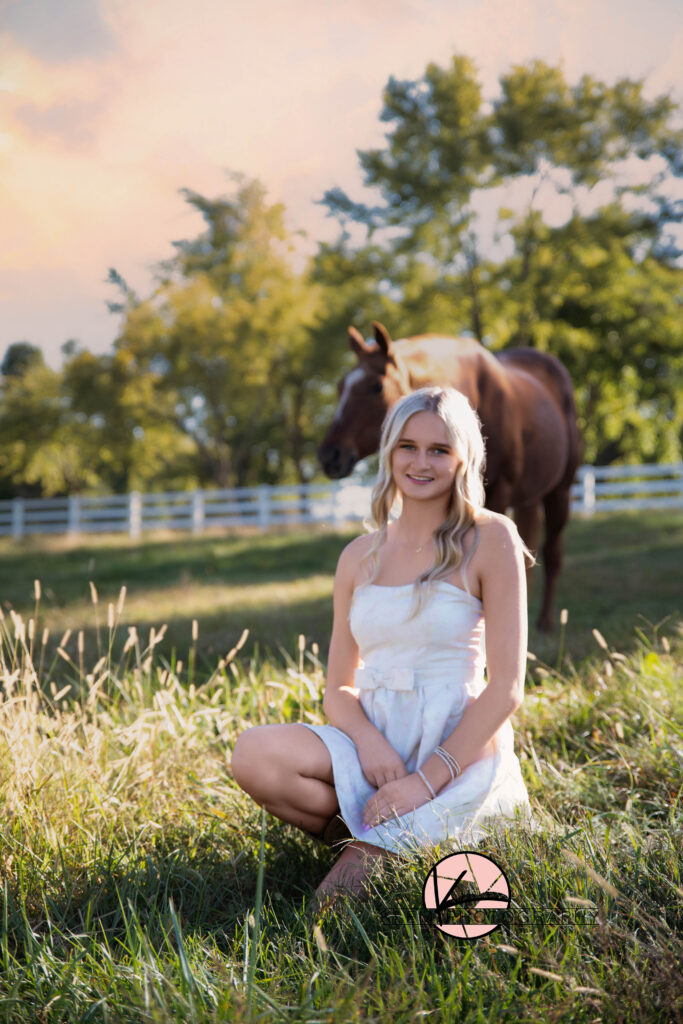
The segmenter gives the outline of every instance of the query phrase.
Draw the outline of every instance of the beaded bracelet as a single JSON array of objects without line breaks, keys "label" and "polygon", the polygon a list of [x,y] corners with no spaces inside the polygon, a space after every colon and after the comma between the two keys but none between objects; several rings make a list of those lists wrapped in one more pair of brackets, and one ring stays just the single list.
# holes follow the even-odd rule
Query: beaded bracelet
[{"label": "beaded bracelet", "polygon": [[432,799],[436,799],[436,793],[433,788],[429,781],[424,774],[421,769],[417,769],[416,773],[422,780],[429,791]]},{"label": "beaded bracelet", "polygon": [[452,781],[462,772],[460,765],[452,754],[442,746],[438,746],[435,750],[435,752],[444,762],[448,766]]}]

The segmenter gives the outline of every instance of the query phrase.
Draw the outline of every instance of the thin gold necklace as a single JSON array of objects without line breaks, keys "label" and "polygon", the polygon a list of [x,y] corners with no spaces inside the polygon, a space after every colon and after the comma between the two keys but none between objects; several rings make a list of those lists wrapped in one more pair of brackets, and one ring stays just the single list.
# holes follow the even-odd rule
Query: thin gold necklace
[{"label": "thin gold necklace", "polygon": [[414,549],[416,553],[420,553],[429,542],[429,539],[422,544]]},{"label": "thin gold necklace", "polygon": [[433,537],[429,536],[431,537],[422,544],[414,549],[416,553],[420,553]]}]

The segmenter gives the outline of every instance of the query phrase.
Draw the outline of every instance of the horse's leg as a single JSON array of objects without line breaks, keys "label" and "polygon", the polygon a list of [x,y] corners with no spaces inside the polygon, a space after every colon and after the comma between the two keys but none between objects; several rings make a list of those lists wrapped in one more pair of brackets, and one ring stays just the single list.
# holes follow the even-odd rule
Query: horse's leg
[{"label": "horse's leg", "polygon": [[543,558],[545,574],[545,584],[542,604],[537,623],[538,630],[550,632],[554,626],[553,607],[554,595],[557,578],[561,567],[563,558],[562,531],[569,519],[570,495],[570,487],[560,485],[543,498],[545,510],[545,538],[543,548]]},{"label": "horse's leg", "polygon": [[[537,552],[538,540],[540,530],[541,508],[539,501],[515,507],[515,520],[520,536],[529,549],[535,556]],[[532,582],[534,566],[527,566],[527,589],[530,594]]]},{"label": "horse's leg", "polygon": [[512,489],[509,483],[500,476],[492,485],[487,485],[485,489],[485,507],[491,511],[505,515],[511,504]]}]

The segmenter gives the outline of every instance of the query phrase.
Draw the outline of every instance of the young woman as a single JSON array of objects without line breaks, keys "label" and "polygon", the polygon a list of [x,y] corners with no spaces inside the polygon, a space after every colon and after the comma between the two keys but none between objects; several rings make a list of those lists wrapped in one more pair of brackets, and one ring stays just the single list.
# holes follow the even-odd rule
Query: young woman
[{"label": "young woman", "polygon": [[[452,389],[423,388],[399,400],[386,415],[380,443],[378,479],[371,495],[375,531],[355,539],[341,552],[334,582],[334,616],[323,708],[330,725],[273,725],[250,728],[236,742],[231,766],[237,783],[268,811],[308,832],[327,837],[342,821],[350,841],[317,892],[326,892],[343,885],[358,889],[376,857],[436,842],[477,843],[486,833],[486,819],[530,814],[529,799],[514,750],[510,717],[523,701],[527,640],[525,554],[531,558],[510,518],[484,510],[483,472],[485,455],[479,420],[464,396]],[[388,516],[397,497],[401,514],[391,522]]]}]

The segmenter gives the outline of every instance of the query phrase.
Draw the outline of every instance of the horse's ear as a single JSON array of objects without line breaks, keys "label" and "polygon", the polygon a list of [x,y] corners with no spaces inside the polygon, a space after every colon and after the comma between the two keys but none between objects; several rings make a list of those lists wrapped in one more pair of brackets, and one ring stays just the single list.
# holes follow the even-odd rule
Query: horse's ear
[{"label": "horse's ear", "polygon": [[380,322],[373,321],[372,326],[375,339],[379,347],[388,358],[391,351],[392,341],[388,331]]},{"label": "horse's ear", "polygon": [[353,325],[348,327],[348,333],[350,346],[359,359],[366,355],[367,355],[367,346],[364,339],[360,333]]}]

